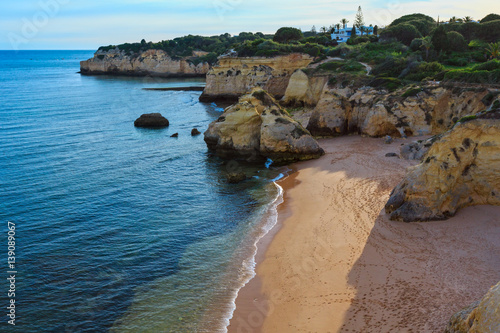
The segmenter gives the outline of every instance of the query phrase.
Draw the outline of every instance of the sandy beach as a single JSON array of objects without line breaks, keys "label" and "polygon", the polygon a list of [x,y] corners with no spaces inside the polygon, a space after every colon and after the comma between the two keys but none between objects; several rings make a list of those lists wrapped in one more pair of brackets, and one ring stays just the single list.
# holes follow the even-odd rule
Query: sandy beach
[{"label": "sandy beach", "polygon": [[408,141],[400,138],[388,146],[380,139],[349,136],[319,141],[327,154],[318,160],[297,163],[294,167],[297,171],[279,184],[285,189],[284,202],[279,208],[279,219],[277,227],[259,246],[257,276],[241,290],[236,301],[236,310],[228,328],[231,332],[442,332],[452,314],[482,297],[489,288],[500,280],[500,207],[480,206],[465,208],[454,217],[446,221],[420,223],[406,223],[389,221],[383,209],[393,187],[402,179],[407,167],[417,163],[392,157],[384,157],[387,152],[399,152],[400,144]]}]

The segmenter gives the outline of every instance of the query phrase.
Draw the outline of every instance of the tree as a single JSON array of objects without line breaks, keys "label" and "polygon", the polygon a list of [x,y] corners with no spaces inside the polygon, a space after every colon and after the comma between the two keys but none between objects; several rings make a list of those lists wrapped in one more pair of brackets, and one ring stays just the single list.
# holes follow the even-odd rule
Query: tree
[{"label": "tree", "polygon": [[446,51],[454,51],[459,52],[463,51],[467,49],[467,44],[464,37],[459,33],[455,31],[451,31],[446,34],[446,35],[448,43],[447,42],[447,47]]},{"label": "tree", "polygon": [[378,25],[375,25],[373,28],[373,35],[377,36],[378,34],[378,27],[379,29]]},{"label": "tree", "polygon": [[320,29],[320,32],[324,34],[326,34],[328,30],[326,26],[322,26]]},{"label": "tree", "polygon": [[444,25],[440,25],[434,32],[431,39],[432,39],[432,43],[437,51],[440,52],[438,51],[446,50],[448,47],[448,41],[447,36]]},{"label": "tree", "polygon": [[429,51],[432,47],[433,46],[431,37],[429,36],[427,36],[422,39],[422,43],[421,47],[426,49],[426,61],[428,60],[429,52]]},{"label": "tree", "polygon": [[353,25],[359,29],[363,26],[364,26],[364,22],[363,15],[362,11],[361,6],[359,6],[354,21]]},{"label": "tree", "polygon": [[357,34],[356,30],[356,26],[353,26],[353,27],[351,31],[351,39],[354,39],[355,38]]},{"label": "tree", "polygon": [[454,23],[458,21],[457,20],[456,16],[454,16],[450,18],[449,21],[450,23]]},{"label": "tree", "polygon": [[337,32],[339,32],[341,24],[340,23],[336,23],[338,24],[335,24],[335,28],[337,29]]},{"label": "tree", "polygon": [[343,26],[344,29],[346,29],[347,25],[348,21],[349,22],[346,18],[342,18],[340,22]]},{"label": "tree", "polygon": [[491,59],[498,58],[500,55],[500,44],[498,41],[497,43],[493,43],[489,44],[487,48],[485,50]]},{"label": "tree", "polygon": [[422,37],[421,33],[413,25],[406,23],[401,23],[394,26],[390,26],[382,31],[380,38],[382,39],[389,40],[393,38],[409,46],[413,39]]},{"label": "tree", "polygon": [[311,29],[311,33],[315,35],[317,34],[316,28],[314,24]]},{"label": "tree", "polygon": [[368,31],[368,29],[363,26],[362,25],[359,29],[362,37],[363,35],[363,33],[367,33]]},{"label": "tree", "polygon": [[463,18],[463,22],[468,23],[468,22],[472,22],[473,21],[472,17],[468,16],[466,16]]},{"label": "tree", "polygon": [[480,23],[484,23],[500,19],[500,15],[491,13],[492,14],[489,14],[482,19],[481,18]]},{"label": "tree", "polygon": [[291,27],[283,27],[279,29],[278,30],[274,36],[273,41],[281,43],[285,43],[296,40],[299,40],[303,38],[303,34],[302,33],[299,29]]}]

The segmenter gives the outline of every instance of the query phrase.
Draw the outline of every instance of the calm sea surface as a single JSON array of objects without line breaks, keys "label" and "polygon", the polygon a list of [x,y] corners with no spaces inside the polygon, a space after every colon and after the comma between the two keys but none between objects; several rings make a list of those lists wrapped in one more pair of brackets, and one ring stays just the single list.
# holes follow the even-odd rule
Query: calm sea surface
[{"label": "calm sea surface", "polygon": [[[0,271],[4,283],[0,284],[0,332],[15,331],[7,323],[8,290],[7,241],[7,221],[15,222],[16,242],[16,327],[15,332],[211,332],[224,328],[233,308],[232,302],[238,289],[252,274],[254,242],[274,222],[273,203],[279,196],[279,190],[272,181],[281,172],[272,168],[242,166],[235,163],[226,164],[209,154],[202,136],[191,137],[190,132],[194,126],[203,132],[222,111],[216,105],[198,103],[199,92],[178,92],[144,91],[144,87],[204,85],[203,79],[182,80],[99,76],[91,77],[78,75],[79,61],[92,57],[93,51],[0,51],[0,226],[4,258]],[[141,113],[159,112],[169,119],[171,127],[161,130],[136,129],[132,124]],[[254,178],[237,185],[228,185],[225,176],[227,169],[242,168]],[[169,138],[177,131],[180,138]]]}]

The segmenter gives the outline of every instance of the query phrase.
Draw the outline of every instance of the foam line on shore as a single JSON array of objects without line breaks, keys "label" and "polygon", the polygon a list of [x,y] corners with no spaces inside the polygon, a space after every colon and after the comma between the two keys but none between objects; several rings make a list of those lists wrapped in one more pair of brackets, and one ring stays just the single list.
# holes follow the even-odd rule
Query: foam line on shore
[{"label": "foam line on shore", "polygon": [[262,238],[263,238],[277,225],[278,219],[278,208],[280,204],[284,202],[283,196],[284,192],[283,188],[275,182],[285,176],[281,174],[276,180],[272,180],[278,191],[276,196],[267,209],[260,225],[260,232],[254,240],[252,248],[254,248],[249,258],[243,261],[241,266],[242,270],[241,276],[243,279],[241,284],[234,292],[231,298],[230,311],[229,309],[228,314],[224,319],[224,329],[220,332],[226,332],[234,313],[236,309],[236,300],[241,289],[251,281],[256,275],[256,257],[259,249],[258,244]]}]

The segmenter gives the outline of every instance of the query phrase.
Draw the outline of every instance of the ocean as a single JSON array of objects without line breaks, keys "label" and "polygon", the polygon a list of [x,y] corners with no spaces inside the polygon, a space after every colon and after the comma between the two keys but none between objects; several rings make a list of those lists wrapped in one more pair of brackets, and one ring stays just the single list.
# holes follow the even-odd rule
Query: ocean
[{"label": "ocean", "polygon": [[[143,87],[204,86],[204,79],[171,79],[99,76],[80,76],[79,61],[93,57],[93,51],[0,51],[0,199],[0,219],[4,248],[3,283],[0,291],[2,332],[223,332],[234,307],[234,299],[239,288],[253,275],[255,243],[276,222],[276,209],[282,190],[273,182],[284,170],[262,165],[244,165],[235,161],[227,162],[210,155],[201,135],[191,137],[191,128],[198,128],[202,133],[211,121],[217,119],[223,110],[215,104],[204,104],[197,101],[201,92],[167,91],[145,91]],[[159,112],[171,121],[168,128],[159,130],[137,129],[132,124],[142,113]],[[15,265],[8,268],[8,222],[15,224]],[[227,184],[226,171],[238,168],[243,170],[252,178],[239,184]],[[8,305],[15,299],[15,328],[8,323]],[[15,274],[15,297],[8,296],[10,274]],[[177,131],[180,137],[170,138]]]}]

